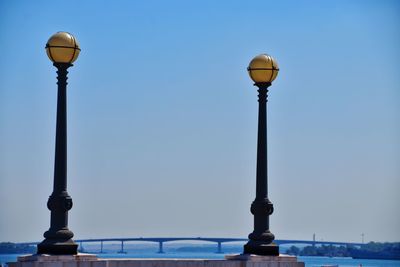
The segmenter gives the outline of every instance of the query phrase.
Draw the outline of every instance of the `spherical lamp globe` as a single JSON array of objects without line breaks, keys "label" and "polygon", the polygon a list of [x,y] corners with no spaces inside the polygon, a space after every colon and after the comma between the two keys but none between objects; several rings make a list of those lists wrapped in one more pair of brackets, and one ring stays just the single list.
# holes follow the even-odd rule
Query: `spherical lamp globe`
[{"label": "spherical lamp globe", "polygon": [[75,37],[71,34],[67,32],[58,32],[52,36],[51,36],[46,45],[46,51],[49,59],[55,63],[64,63],[71,64],[78,58],[81,48],[80,50],[79,44]]},{"label": "spherical lamp globe", "polygon": [[247,68],[249,75],[254,82],[257,83],[271,83],[277,76],[279,70],[278,65],[275,59],[269,55],[265,54],[261,54],[253,58],[250,63],[248,68]]}]

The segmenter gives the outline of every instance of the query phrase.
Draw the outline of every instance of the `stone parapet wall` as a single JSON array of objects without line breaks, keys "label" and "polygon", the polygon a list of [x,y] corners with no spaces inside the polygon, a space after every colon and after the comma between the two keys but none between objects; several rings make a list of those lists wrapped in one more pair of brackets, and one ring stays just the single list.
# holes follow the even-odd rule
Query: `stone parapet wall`
[{"label": "stone parapet wall", "polygon": [[154,259],[124,258],[98,259],[95,255],[82,254],[74,256],[68,256],[62,255],[58,256],[40,255],[34,255],[19,257],[17,262],[13,263],[9,263],[9,267],[304,267],[304,263],[298,262],[296,257],[284,255],[267,257],[250,255],[239,255],[227,256],[227,259]]}]

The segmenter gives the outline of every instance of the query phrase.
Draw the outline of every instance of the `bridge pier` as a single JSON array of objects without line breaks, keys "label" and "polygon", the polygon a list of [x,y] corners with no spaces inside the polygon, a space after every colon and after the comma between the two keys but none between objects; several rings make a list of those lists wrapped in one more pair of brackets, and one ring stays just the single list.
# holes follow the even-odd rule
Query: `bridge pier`
[{"label": "bridge pier", "polygon": [[80,244],[79,247],[79,251],[82,253],[86,252],[85,251],[83,246],[83,242],[82,241],[78,244]]},{"label": "bridge pier", "polygon": [[164,253],[163,248],[163,242],[161,241],[159,241],[159,249],[158,253]]},{"label": "bridge pier", "polygon": [[219,254],[223,253],[222,250],[222,242],[217,242],[217,252],[215,252]]},{"label": "bridge pier", "polygon": [[121,250],[117,253],[125,254],[126,252],[124,250],[124,242],[125,241],[121,240]]},{"label": "bridge pier", "polygon": [[103,253],[103,241],[101,241],[100,244],[100,253]]}]

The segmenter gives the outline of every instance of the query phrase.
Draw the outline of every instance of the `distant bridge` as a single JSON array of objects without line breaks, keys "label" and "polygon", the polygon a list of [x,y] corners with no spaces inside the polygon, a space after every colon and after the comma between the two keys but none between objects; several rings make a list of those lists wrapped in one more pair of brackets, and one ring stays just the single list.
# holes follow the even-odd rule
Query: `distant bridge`
[{"label": "distant bridge", "polygon": [[[182,241],[202,241],[216,243],[217,245],[217,253],[222,253],[222,243],[235,242],[247,242],[249,239],[237,238],[225,238],[191,237],[172,237],[168,238],[162,237],[145,238],[139,237],[141,238],[108,238],[86,239],[79,239],[74,241],[80,244],[80,250],[83,251],[83,243],[100,243],[100,253],[103,253],[103,242],[121,242],[121,249],[117,253],[126,253],[124,246],[126,242],[149,242],[158,243],[159,245],[158,253],[164,253],[163,244],[167,242]],[[324,245],[347,246],[362,246],[363,243],[340,242],[328,241],[304,240],[282,240],[278,239],[273,242],[279,245],[286,244]],[[36,245],[40,242],[27,242],[25,243],[19,243],[26,245]]]}]

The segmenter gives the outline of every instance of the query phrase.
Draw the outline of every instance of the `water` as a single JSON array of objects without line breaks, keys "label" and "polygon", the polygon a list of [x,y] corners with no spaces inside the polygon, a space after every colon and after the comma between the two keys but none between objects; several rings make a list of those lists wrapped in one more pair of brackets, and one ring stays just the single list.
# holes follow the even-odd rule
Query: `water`
[{"label": "water", "polygon": [[[298,256],[299,261],[305,262],[306,267],[319,267],[325,265],[337,265],[343,267],[359,267],[361,263],[363,267],[400,267],[400,261],[390,260],[373,260],[363,259],[341,258],[320,257]],[[101,258],[192,258],[215,259],[224,259],[225,254],[218,254],[214,252],[194,252],[168,251],[162,254],[157,253],[152,250],[142,250],[139,252],[129,252],[125,254],[115,253],[110,253],[96,254]],[[20,254],[0,254],[0,264],[3,264],[7,262],[15,262]],[[233,253],[239,253],[239,250]],[[227,254],[233,254],[229,252]]]}]

